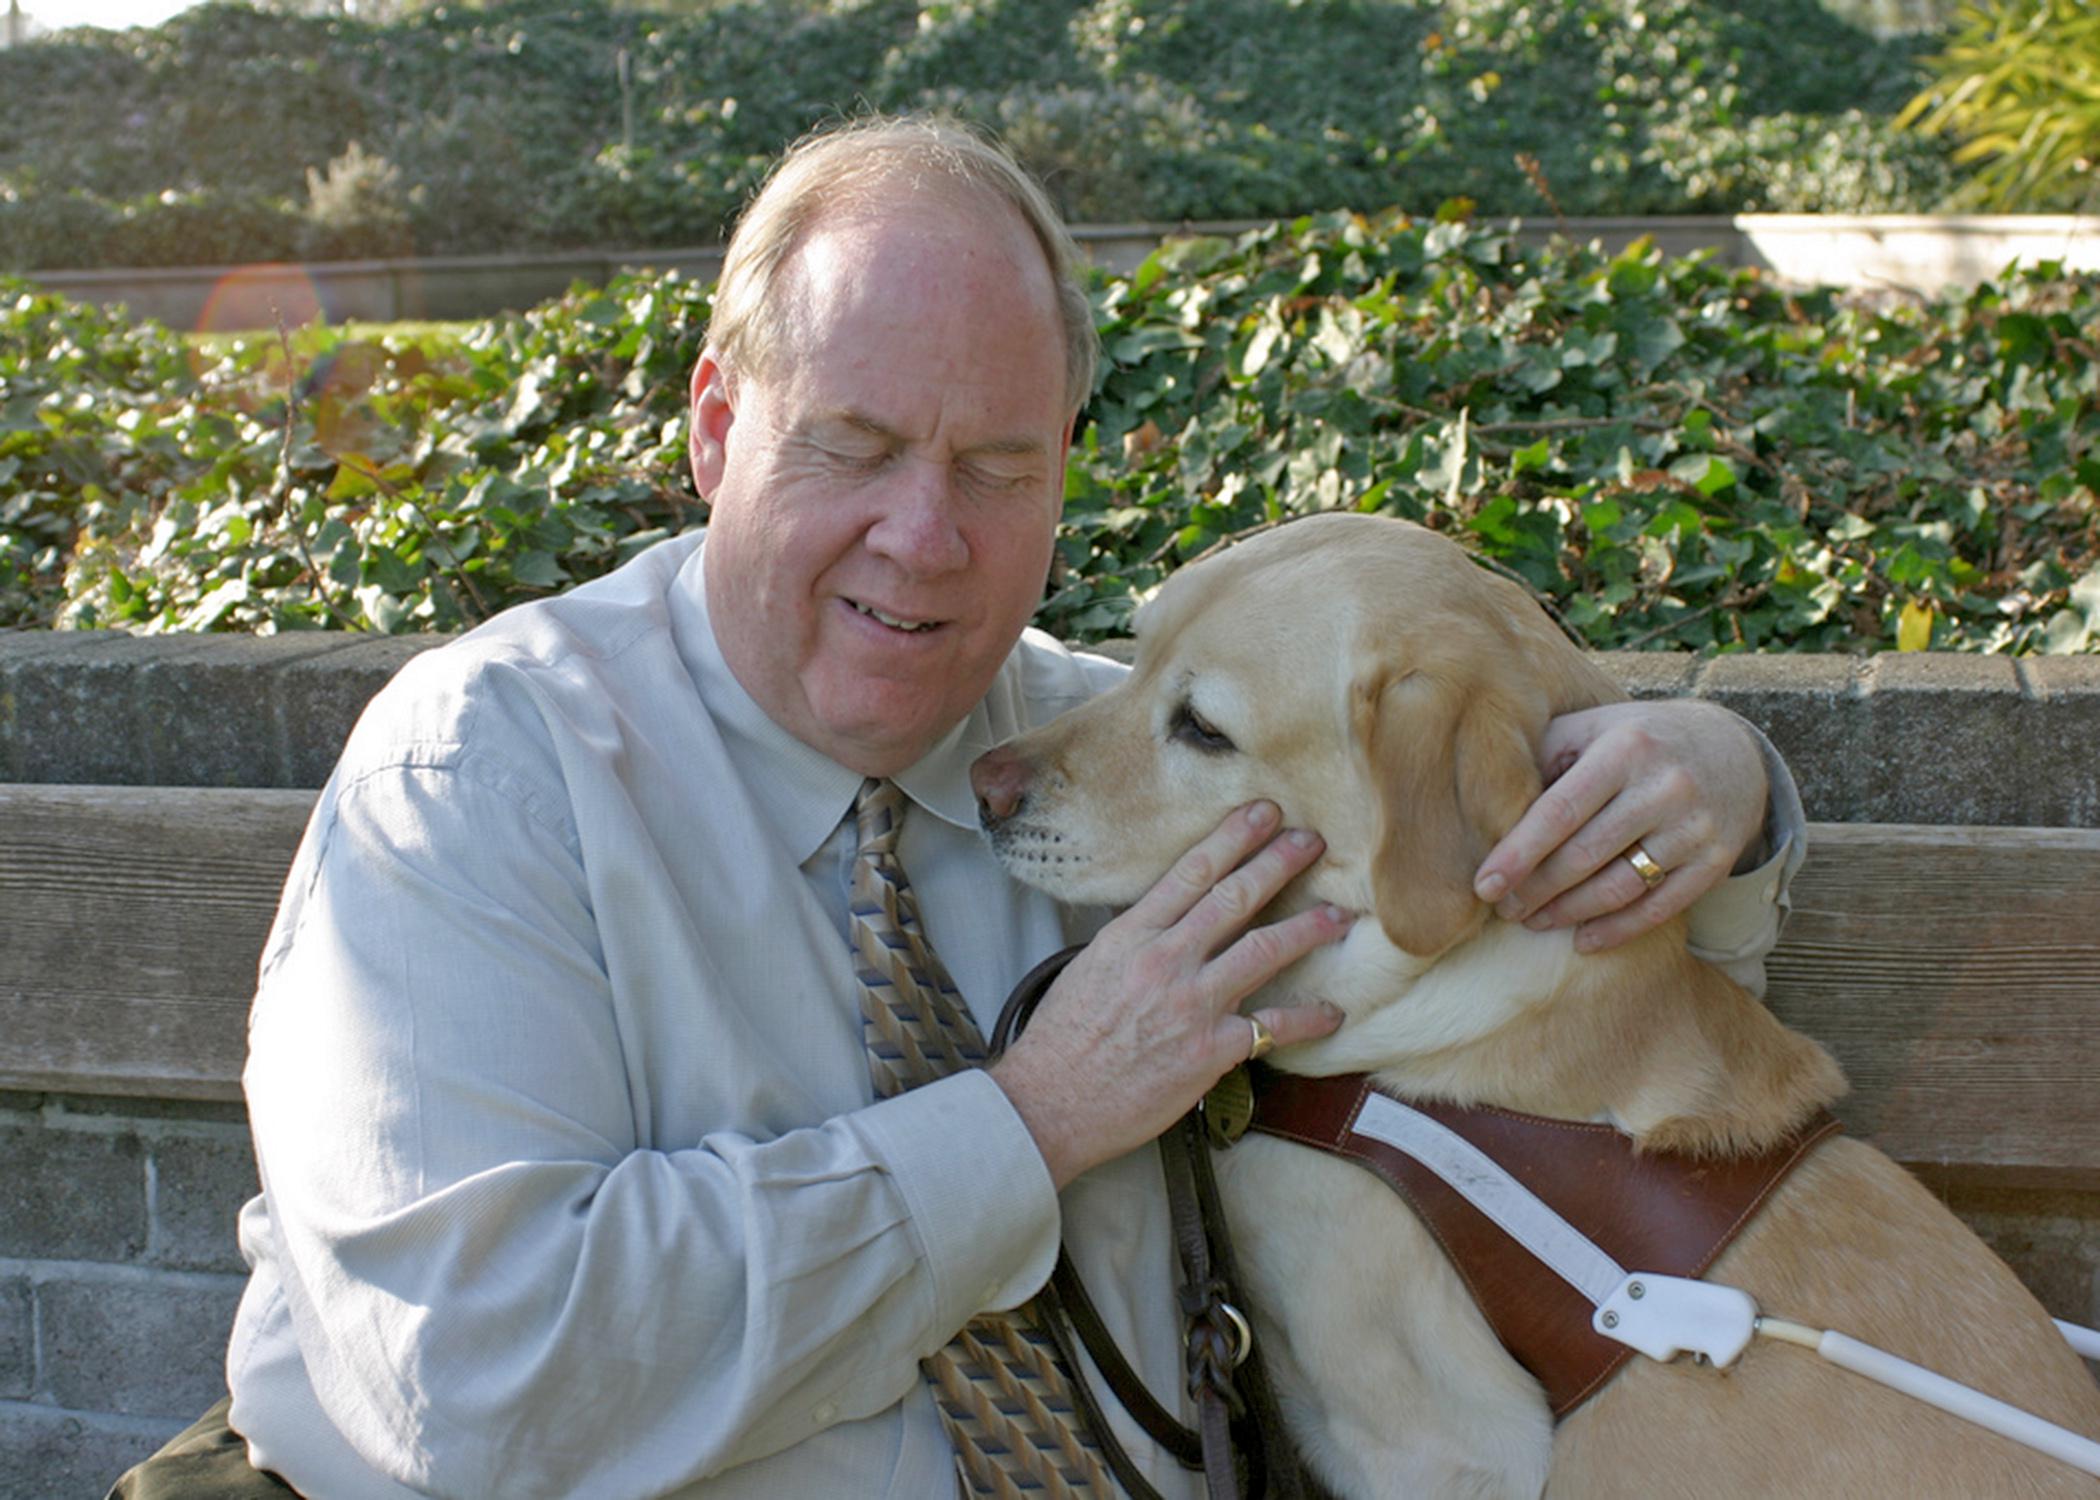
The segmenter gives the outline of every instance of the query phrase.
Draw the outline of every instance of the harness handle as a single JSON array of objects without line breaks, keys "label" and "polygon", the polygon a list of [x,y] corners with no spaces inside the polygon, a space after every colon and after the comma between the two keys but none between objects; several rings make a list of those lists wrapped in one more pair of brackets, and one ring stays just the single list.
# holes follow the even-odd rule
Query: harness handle
[{"label": "harness handle", "polygon": [[1810,1348],[1829,1363],[1863,1376],[2055,1458],[2090,1475],[2100,1476],[2100,1443],[1835,1330],[1818,1330],[1782,1319],[1759,1316],[1755,1329],[1757,1335]]}]

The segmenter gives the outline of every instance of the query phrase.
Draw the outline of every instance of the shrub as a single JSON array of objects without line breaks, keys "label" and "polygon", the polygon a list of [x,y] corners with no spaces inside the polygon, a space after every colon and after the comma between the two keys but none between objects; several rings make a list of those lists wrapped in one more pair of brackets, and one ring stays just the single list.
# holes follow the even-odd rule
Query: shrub
[{"label": "shrub", "polygon": [[2100,459],[2083,418],[2100,328],[2100,278],[2067,278],[2050,265],[1930,306],[1877,307],[1825,293],[1789,294],[1755,275],[1638,246],[1615,258],[1565,244],[1531,256],[1504,237],[1464,225],[1338,215],[1283,223],[1240,240],[1179,243],[1102,292],[1103,335],[1111,357],[1073,472],[1060,551],[1066,575],[1042,617],[1068,634],[1114,633],[1172,567],[1224,536],[1298,512],[1342,508],[1397,513],[1453,533],[1528,579],[1593,646],[1856,650],[1926,642],[1948,649],[2100,649]]},{"label": "shrub", "polygon": [[1930,209],[1948,186],[1944,147],[1893,131],[1890,118],[1916,86],[1920,42],[1877,40],[1806,0],[853,0],[728,0],[688,14],[655,14],[603,0],[503,0],[485,7],[431,7],[387,25],[206,4],[151,32],[72,32],[0,55],[0,265],[60,267],[117,253],[78,227],[87,208],[124,223],[123,254],[162,264],[202,254],[208,235],[184,204],[242,205],[229,223],[254,229],[256,259],[290,252],[302,231],[317,243],[398,242],[391,215],[341,239],[312,218],[309,174],[333,172],[352,144],[393,166],[414,249],[437,254],[714,240],[784,142],[841,113],[942,107],[1008,132],[1078,214],[1106,219],[1257,217],[1396,204],[1421,213],[1458,194],[1496,215],[1547,208],[1516,158],[1527,154],[1566,213]]},{"label": "shrub", "polygon": [[344,153],[331,161],[325,173],[309,168],[306,174],[308,203],[300,239],[300,255],[307,259],[387,258],[411,253],[410,210],[427,196],[422,189],[405,188],[400,170],[378,154],[367,153],[355,140]]},{"label": "shrub", "polygon": [[0,410],[0,577],[12,576],[0,622],[262,631],[328,626],[383,631],[454,628],[603,570],[690,516],[691,491],[683,475],[682,391],[706,297],[690,284],[669,276],[586,293],[431,344],[414,338],[356,339],[319,327],[301,331],[296,359],[276,337],[240,339],[193,360],[164,329],[111,338],[125,320],[0,281],[0,386],[19,381],[19,394]]},{"label": "shrub", "polygon": [[35,266],[90,266],[102,264],[116,211],[111,202],[77,187],[47,189],[34,172],[22,171],[9,178],[0,176],[0,265]]},{"label": "shrub", "polygon": [[64,577],[83,529],[117,531],[137,524],[139,511],[192,467],[185,445],[209,440],[204,409],[180,410],[171,395],[194,387],[182,342],[157,324],[134,322],[126,312],[76,303],[0,278],[0,624],[45,620],[63,597]]},{"label": "shrub", "polygon": [[1905,108],[1898,123],[1915,123],[1923,134],[1950,132],[1964,139],[1954,161],[1981,165],[1962,190],[1965,200],[2001,211],[2084,211],[2093,207],[2100,170],[2100,15],[2084,0],[1993,0],[1987,4],[1963,5],[1946,50],[1929,60],[1936,80]]},{"label": "shrub", "polygon": [[[1336,508],[1401,514],[1452,534],[1531,583],[1595,647],[2100,651],[2100,448],[2088,416],[2100,358],[2100,281],[2043,265],[1926,306],[1786,292],[1755,273],[1636,247],[1617,257],[1565,243],[1536,254],[1473,224],[1333,214],[1164,247],[1129,277],[1097,279],[1093,291],[1107,358],[1072,454],[1055,574],[1038,621],[1076,640],[1115,635],[1170,570],[1218,540],[1289,515]],[[673,275],[631,278],[433,343],[309,330],[293,367],[276,339],[241,341],[193,364],[167,333],[13,286],[0,294],[0,620],[156,629],[450,629],[602,571],[655,538],[704,518],[684,468],[685,387],[707,308],[703,290]]]}]

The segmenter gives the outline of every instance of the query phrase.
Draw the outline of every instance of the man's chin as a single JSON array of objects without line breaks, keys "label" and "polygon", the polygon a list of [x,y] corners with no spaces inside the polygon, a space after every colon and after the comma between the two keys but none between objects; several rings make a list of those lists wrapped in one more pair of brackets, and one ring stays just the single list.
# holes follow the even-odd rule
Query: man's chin
[{"label": "man's chin", "polygon": [[848,701],[833,700],[816,706],[814,734],[798,736],[839,763],[868,776],[894,776],[918,762],[939,745],[967,713],[967,707],[948,713],[945,702],[940,710],[929,710],[922,701],[899,705],[862,694]]}]

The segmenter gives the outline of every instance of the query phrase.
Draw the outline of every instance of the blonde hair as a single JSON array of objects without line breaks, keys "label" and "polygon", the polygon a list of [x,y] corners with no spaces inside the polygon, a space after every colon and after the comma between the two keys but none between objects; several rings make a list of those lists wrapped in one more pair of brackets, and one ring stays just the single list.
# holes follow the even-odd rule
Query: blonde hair
[{"label": "blonde hair", "polygon": [[827,211],[870,208],[882,201],[879,190],[902,180],[915,189],[933,185],[987,196],[1018,213],[1041,249],[1055,289],[1065,348],[1067,409],[1076,412],[1091,393],[1099,350],[1091,307],[1075,276],[1079,254],[1044,190],[999,144],[958,122],[934,118],[870,117],[811,132],[788,149],[744,212],[729,243],[713,299],[707,343],[727,369],[762,375],[784,332],[771,295],[781,269],[802,239]]}]

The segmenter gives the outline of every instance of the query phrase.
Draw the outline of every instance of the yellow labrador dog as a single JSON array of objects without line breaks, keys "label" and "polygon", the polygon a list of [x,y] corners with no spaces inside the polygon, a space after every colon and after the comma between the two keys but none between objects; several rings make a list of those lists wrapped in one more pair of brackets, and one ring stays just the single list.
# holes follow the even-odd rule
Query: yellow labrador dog
[{"label": "yellow labrador dog", "polygon": [[[1718,1157],[1757,1152],[1785,1139],[1845,1087],[1832,1059],[1687,950],[1681,920],[1609,953],[1578,957],[1566,931],[1538,933],[1498,920],[1469,885],[1478,863],[1542,789],[1535,750],[1551,716],[1623,697],[1522,592],[1422,527],[1340,515],[1280,527],[1179,573],[1139,616],[1136,670],[1120,688],[993,753],[1010,794],[988,822],[996,850],[1016,877],[1073,903],[1130,904],[1235,806],[1262,796],[1326,838],[1326,857],[1280,898],[1275,915],[1323,900],[1368,914],[1341,943],[1311,955],[1247,1005],[1332,1000],[1348,1017],[1334,1036],[1276,1054],[1273,1066],[1307,1076],[1369,1071],[1401,1096],[1613,1125],[1643,1148]],[[2100,1481],[1821,1361],[1811,1350],[1758,1340],[1728,1370],[1636,1359],[1557,1425],[1535,1378],[1507,1354],[1434,1240],[1396,1194],[1357,1166],[1288,1141],[1249,1135],[1219,1159],[1220,1178],[1258,1324],[1295,1438],[1320,1478],[1341,1497],[1971,1497],[2100,1495]],[[1842,1136],[1817,1145],[1707,1274],[1775,1316],[1851,1334],[2089,1436],[2100,1435],[2100,1392],[2038,1303],[1939,1202],[1877,1150]]]}]

